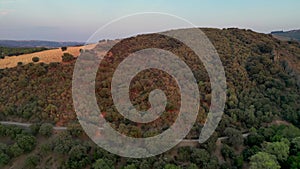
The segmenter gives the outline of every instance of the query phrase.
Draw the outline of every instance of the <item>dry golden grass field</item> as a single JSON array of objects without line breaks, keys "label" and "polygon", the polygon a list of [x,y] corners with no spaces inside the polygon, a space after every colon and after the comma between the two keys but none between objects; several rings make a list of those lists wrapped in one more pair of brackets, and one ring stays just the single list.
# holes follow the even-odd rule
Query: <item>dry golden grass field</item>
[{"label": "dry golden grass field", "polygon": [[9,57],[7,56],[3,59],[0,60],[0,69],[7,68],[9,68],[17,66],[18,62],[22,62],[24,64],[32,63],[33,62],[32,59],[33,57],[37,57],[39,58],[39,62],[48,63],[53,62],[61,62],[63,53],[69,53],[76,57],[80,55],[80,49],[90,49],[94,48],[96,44],[91,44],[84,46],[68,47],[66,51],[62,51],[61,48],[47,50],[39,52],[35,52],[35,53],[21,55],[17,56],[13,56]]}]

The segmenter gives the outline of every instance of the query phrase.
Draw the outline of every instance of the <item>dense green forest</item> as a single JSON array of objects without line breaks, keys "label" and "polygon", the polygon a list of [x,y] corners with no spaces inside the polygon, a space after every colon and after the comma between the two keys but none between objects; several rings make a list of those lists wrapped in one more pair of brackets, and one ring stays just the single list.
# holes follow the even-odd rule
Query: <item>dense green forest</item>
[{"label": "dense green forest", "polygon": [[[258,169],[289,168],[295,169],[300,168],[300,95],[298,67],[300,56],[300,44],[280,41],[269,35],[256,33],[250,30],[228,29],[203,29],[217,50],[224,66],[227,80],[227,99],[224,114],[216,131],[206,143],[195,146],[179,146],[161,155],[145,159],[132,159],[119,157],[109,153],[93,144],[81,130],[77,122],[72,103],[71,88],[73,68],[75,60],[71,59],[66,63],[35,64],[21,65],[14,68],[0,70],[0,121],[10,121],[29,122],[34,124],[29,129],[0,125],[0,132],[1,137],[0,152],[2,166],[12,166],[16,161],[26,168],[120,168],[129,169],[142,168],[183,169],[244,168]],[[120,132],[133,137],[147,137],[159,134],[170,126],[174,121],[178,112],[178,87],[172,78],[163,72],[146,70],[138,74],[131,83],[131,99],[138,110],[145,110],[149,109],[148,97],[151,90],[159,88],[165,91],[168,101],[166,110],[160,118],[148,124],[136,124],[126,119],[118,113],[114,107],[110,93],[110,86],[112,74],[117,65],[130,53],[152,46],[170,51],[179,56],[192,70],[198,83],[198,87],[201,94],[201,105],[196,124],[185,139],[195,139],[199,136],[199,132],[205,121],[210,106],[211,91],[209,78],[201,62],[191,50],[178,41],[156,34],[141,35],[123,40],[109,52],[111,56],[106,56],[100,66],[96,80],[96,92],[101,110],[112,126]],[[66,131],[55,131],[52,126],[69,126]],[[220,136],[228,139],[219,140]]]}]

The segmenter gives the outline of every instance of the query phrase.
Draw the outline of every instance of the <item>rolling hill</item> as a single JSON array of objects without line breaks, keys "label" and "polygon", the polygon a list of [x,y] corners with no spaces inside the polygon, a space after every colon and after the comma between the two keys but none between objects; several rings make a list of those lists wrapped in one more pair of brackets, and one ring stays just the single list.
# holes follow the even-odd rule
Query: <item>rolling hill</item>
[{"label": "rolling hill", "polygon": [[300,42],[300,30],[292,30],[290,31],[285,31],[287,32],[281,31],[279,31],[271,32],[272,35],[277,38],[281,40],[288,41],[296,41]]},{"label": "rolling hill", "polygon": [[31,48],[38,47],[55,48],[66,46],[81,46],[85,44],[82,42],[61,42],[49,41],[31,40],[0,40],[0,46],[7,47],[17,47],[19,48],[24,47]]},{"label": "rolling hill", "polygon": [[[297,165],[300,158],[298,145],[300,134],[300,69],[300,45],[297,41],[292,43],[276,39],[272,35],[256,33],[250,30],[230,29],[202,29],[216,48],[224,67],[227,80],[227,99],[223,117],[215,132],[207,142],[193,146],[175,148],[161,155],[145,159],[137,159],[123,158],[112,154],[93,144],[81,130],[78,126],[77,117],[74,110],[72,96],[72,80],[75,61],[59,63],[63,51],[44,51],[40,54],[42,63],[33,64],[13,65],[9,68],[0,69],[0,120],[30,123],[34,123],[30,133],[17,128],[0,126],[0,136],[3,141],[0,151],[1,158],[7,169],[19,163],[23,166],[29,165],[40,168],[86,168],[98,166],[109,168],[199,168],[248,168],[253,158],[265,159],[267,152],[275,154],[266,159],[267,163],[278,168],[291,168]],[[197,81],[201,102],[196,123],[185,139],[197,139],[205,121],[211,102],[211,90],[210,81],[204,66],[189,48],[177,40],[158,34],[145,34],[121,40],[115,47],[110,50],[101,63],[96,78],[95,92],[101,114],[111,125],[115,129],[121,133],[135,138],[155,136],[166,130],[173,122],[178,112],[180,96],[179,90],[173,78],[162,71],[148,70],[142,71],[131,81],[130,92],[130,98],[136,109],[143,111],[149,108],[148,98],[151,90],[158,88],[164,91],[168,100],[166,109],[159,118],[148,124],[133,123],[119,114],[114,105],[110,91],[112,76],[116,67],[131,53],[153,46],[170,51],[182,59],[191,69]],[[53,132],[53,136],[46,137],[49,133],[41,123],[46,124],[50,123],[56,126],[72,126],[68,131],[57,133]],[[15,57],[14,64],[18,61],[30,62],[31,57],[38,55],[36,53]],[[92,112],[80,112],[95,120],[90,122],[97,122],[99,115]],[[87,51],[92,53],[100,52],[92,47]],[[105,49],[105,44],[98,44],[101,49]],[[227,139],[217,141],[219,136]],[[73,50],[79,52],[79,47]],[[88,56],[85,61],[90,62]],[[82,74],[83,77],[91,74]],[[24,159],[28,154],[28,160]],[[242,134],[247,135],[245,139]],[[85,69],[90,70],[90,66]]]}]

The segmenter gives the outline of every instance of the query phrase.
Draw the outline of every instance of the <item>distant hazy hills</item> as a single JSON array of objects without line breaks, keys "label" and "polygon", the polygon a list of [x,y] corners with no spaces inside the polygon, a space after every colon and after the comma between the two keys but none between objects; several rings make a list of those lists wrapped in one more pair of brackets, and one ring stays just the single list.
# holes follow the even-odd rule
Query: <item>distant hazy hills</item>
[{"label": "distant hazy hills", "polygon": [[7,47],[42,47],[53,48],[65,46],[80,46],[85,44],[82,42],[63,42],[47,41],[31,40],[27,41],[7,40],[0,40],[0,46]]},{"label": "distant hazy hills", "polygon": [[293,30],[291,31],[286,31],[288,32],[281,31],[277,31],[271,32],[272,35],[277,38],[281,40],[291,41],[289,40],[299,41],[300,43],[300,30]]}]

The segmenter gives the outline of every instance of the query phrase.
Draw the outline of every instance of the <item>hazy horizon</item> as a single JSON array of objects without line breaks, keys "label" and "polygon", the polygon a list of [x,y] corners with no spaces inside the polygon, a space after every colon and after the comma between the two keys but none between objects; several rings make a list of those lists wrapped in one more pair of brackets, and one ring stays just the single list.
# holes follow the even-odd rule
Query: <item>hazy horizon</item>
[{"label": "hazy horizon", "polygon": [[[250,29],[256,32],[265,33],[270,33],[271,31],[292,30],[300,28],[300,23],[299,12],[300,1],[294,0],[289,0],[285,1],[275,0],[271,2],[258,0],[244,1],[235,0],[221,1],[193,0],[188,2],[176,0],[169,0],[161,1],[157,0],[151,1],[139,0],[117,1],[111,2],[100,0],[90,0],[89,2],[76,0],[71,1],[63,0],[45,1],[47,0],[0,0],[0,40],[36,40],[59,41],[74,41],[85,42],[96,30],[112,20],[135,13],[150,12],[157,12],[166,13],[184,18],[198,27],[219,28],[230,28],[232,27],[244,29]],[[116,39],[118,32],[130,30],[140,23],[138,21],[130,25],[125,25],[113,31],[103,37],[110,39]]]}]

